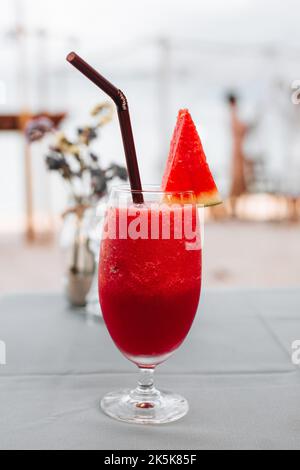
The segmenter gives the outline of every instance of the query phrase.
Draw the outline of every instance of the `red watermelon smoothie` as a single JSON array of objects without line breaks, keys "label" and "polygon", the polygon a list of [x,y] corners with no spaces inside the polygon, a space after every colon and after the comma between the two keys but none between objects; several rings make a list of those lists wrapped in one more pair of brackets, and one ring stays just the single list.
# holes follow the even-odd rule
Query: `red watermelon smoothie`
[{"label": "red watermelon smoothie", "polygon": [[[190,244],[191,239],[180,226],[184,218],[183,207],[167,209],[148,207],[139,211],[145,226],[140,231],[140,238],[129,236],[132,222],[135,224],[136,216],[131,214],[126,208],[109,209],[106,218],[106,226],[117,227],[114,236],[103,237],[101,248],[99,274],[99,296],[104,319],[110,334],[116,345],[126,357],[139,366],[151,368],[162,362],[181,345],[189,332],[196,314],[200,298],[201,282],[202,252],[199,244]],[[191,217],[193,230],[199,227],[198,210],[194,208]],[[166,220],[170,230],[169,240],[166,228]],[[124,226],[126,230],[124,237]],[[166,215],[167,210],[169,219]]]}]

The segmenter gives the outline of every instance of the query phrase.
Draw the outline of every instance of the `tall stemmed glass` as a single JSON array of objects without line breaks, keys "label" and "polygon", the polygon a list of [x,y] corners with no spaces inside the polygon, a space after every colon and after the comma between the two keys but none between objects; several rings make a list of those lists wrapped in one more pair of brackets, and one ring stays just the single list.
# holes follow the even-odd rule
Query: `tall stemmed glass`
[{"label": "tall stemmed glass", "polygon": [[114,418],[125,422],[158,424],[176,421],[188,413],[188,403],[184,398],[174,393],[158,391],[154,385],[153,375],[155,368],[173,354],[183,342],[190,330],[198,307],[201,288],[202,251],[201,247],[200,220],[193,192],[164,193],[152,187],[146,188],[142,193],[142,204],[133,203],[133,193],[128,187],[124,186],[112,190],[108,203],[101,245],[99,272],[99,296],[104,319],[109,332],[116,345],[123,354],[139,368],[140,374],[137,388],[133,390],[123,390],[106,395],[100,404],[105,413]]}]

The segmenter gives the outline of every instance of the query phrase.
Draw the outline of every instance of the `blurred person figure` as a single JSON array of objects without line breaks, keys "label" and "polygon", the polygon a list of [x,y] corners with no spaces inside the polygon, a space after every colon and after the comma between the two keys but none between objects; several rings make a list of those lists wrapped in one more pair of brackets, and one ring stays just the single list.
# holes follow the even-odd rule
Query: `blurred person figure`
[{"label": "blurred person figure", "polygon": [[231,179],[229,195],[232,213],[234,217],[236,214],[236,208],[237,198],[246,192],[247,188],[245,172],[245,164],[246,160],[244,150],[244,143],[248,130],[248,126],[239,118],[238,107],[238,98],[235,94],[231,93],[227,95],[227,101],[230,107],[231,130],[232,138],[232,152],[231,175]]}]

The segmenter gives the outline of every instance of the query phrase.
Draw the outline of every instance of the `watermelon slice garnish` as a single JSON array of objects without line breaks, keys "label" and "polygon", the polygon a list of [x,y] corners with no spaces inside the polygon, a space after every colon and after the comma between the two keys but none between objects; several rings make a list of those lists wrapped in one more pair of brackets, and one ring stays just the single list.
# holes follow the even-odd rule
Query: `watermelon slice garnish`
[{"label": "watermelon slice garnish", "polygon": [[162,188],[164,192],[171,192],[194,191],[198,205],[210,206],[220,204],[222,200],[208,165],[201,141],[195,125],[188,110],[184,109],[179,111],[177,122],[173,137],[171,143],[170,151],[163,179]]}]

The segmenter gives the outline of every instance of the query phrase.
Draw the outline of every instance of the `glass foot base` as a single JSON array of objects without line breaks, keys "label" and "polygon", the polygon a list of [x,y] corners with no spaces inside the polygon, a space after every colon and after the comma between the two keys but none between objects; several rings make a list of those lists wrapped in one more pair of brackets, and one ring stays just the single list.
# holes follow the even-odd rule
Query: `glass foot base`
[{"label": "glass foot base", "polygon": [[107,394],[101,402],[101,408],[107,415],[119,421],[135,424],[164,424],[176,421],[184,417],[189,412],[189,406],[186,399],[170,392],[159,392],[156,390],[153,391],[150,397],[144,395],[137,390],[132,391],[128,390],[124,390]]}]

